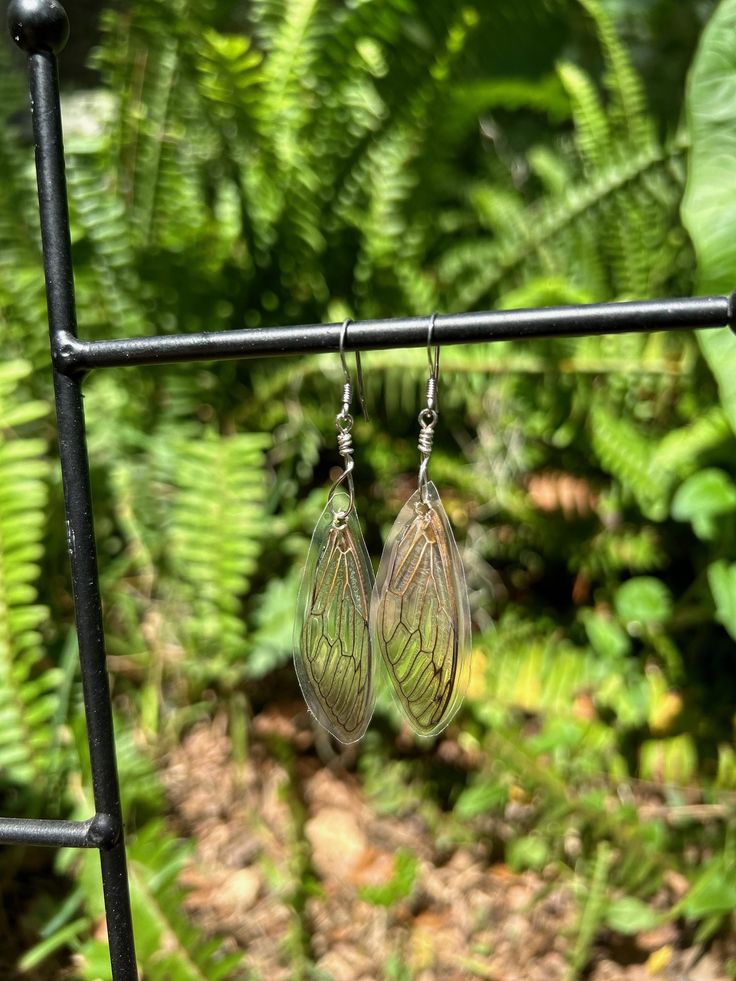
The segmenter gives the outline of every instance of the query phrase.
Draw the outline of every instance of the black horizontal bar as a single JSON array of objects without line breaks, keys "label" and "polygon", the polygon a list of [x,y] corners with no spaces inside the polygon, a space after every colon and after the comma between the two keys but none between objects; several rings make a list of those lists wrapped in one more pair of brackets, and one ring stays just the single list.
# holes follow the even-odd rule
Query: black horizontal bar
[{"label": "black horizontal bar", "polygon": [[[532,338],[546,338],[732,326],[734,318],[731,296],[702,297],[469,313],[437,316],[433,336],[436,343],[446,345]],[[81,340],[66,333],[62,334],[55,352],[58,370],[70,373],[108,367],[335,352],[339,349],[341,324],[320,324],[246,329],[240,330],[90,341]],[[420,347],[427,342],[428,316],[384,320],[357,321],[350,325],[345,341],[345,350],[369,350]]]},{"label": "black horizontal bar", "polygon": [[98,814],[85,821],[73,821],[0,817],[0,843],[9,844],[25,844],[52,847],[97,848],[107,849],[113,846],[120,836],[120,831],[110,816],[105,814]]}]

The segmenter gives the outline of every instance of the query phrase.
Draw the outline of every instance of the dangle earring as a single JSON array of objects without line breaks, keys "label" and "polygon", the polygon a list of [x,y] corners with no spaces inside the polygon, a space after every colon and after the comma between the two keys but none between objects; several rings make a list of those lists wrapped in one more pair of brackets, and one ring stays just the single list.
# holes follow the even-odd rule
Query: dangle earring
[{"label": "dangle earring", "polygon": [[384,659],[396,696],[409,723],[419,735],[433,735],[443,730],[458,710],[466,690],[470,671],[471,649],[471,629],[469,603],[462,563],[449,521],[434,483],[428,479],[428,468],[438,416],[437,391],[439,372],[439,345],[431,352],[436,313],[429,322],[427,349],[430,373],[427,385],[427,403],[418,416],[420,432],[418,445],[421,459],[417,490],[402,508],[387,540],[377,574],[371,605],[371,634]]},{"label": "dangle earring", "polygon": [[[315,528],[300,586],[294,632],[294,663],[301,689],[309,709],[322,726],[342,743],[354,743],[364,734],[373,713],[375,699],[369,617],[373,572],[355,508],[353,477],[352,417],[350,413],[352,386],[344,352],[344,345],[350,319],[343,323],[340,339],[340,357],[344,375],[342,406],[336,417],[338,450],[344,461],[344,468],[331,487],[326,506]],[[356,351],[356,368],[360,401],[367,420],[360,356]]]}]

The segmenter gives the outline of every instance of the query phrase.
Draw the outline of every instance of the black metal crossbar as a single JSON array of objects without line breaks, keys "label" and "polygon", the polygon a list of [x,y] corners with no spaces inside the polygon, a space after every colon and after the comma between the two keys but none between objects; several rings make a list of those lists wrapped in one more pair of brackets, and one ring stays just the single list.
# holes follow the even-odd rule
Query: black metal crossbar
[{"label": "black metal crossbar", "polygon": [[109,848],[117,844],[119,836],[119,825],[108,815],[99,813],[85,821],[72,821],[41,819],[0,818],[0,843],[15,843],[56,847],[93,848]]},{"label": "black metal crossbar", "polygon": [[[450,345],[520,339],[721,327],[732,324],[734,319],[732,297],[705,296],[692,298],[595,304],[535,309],[479,312],[436,316],[433,334],[435,341],[443,346]],[[339,348],[341,324],[319,324],[132,338],[112,340],[83,341],[70,334],[59,334],[56,361],[58,370],[67,373],[94,368],[336,352]],[[344,349],[360,351],[426,346],[428,316],[353,322],[346,337]]]},{"label": "black metal crossbar", "polygon": [[[0,843],[99,849],[113,978],[117,981],[136,981],[137,975],[112,716],[103,631],[81,386],[85,373],[95,368],[335,352],[339,349],[340,328],[338,324],[282,327],[109,340],[87,341],[76,337],[75,305],[56,56],[68,38],[68,19],[58,0],[11,0],[8,10],[10,35],[28,55],[36,166],[58,434],[72,584],[96,814],[84,822],[0,817]],[[433,336],[441,345],[535,338],[736,326],[733,297],[705,297],[437,316]],[[350,329],[345,348],[359,350],[419,347],[427,343],[427,317],[357,322]]]}]

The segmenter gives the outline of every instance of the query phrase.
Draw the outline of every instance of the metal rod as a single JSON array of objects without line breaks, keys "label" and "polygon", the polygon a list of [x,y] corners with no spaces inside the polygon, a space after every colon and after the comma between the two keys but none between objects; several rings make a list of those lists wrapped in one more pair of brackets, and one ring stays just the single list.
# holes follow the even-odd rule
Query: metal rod
[{"label": "metal rod", "polygon": [[[100,853],[113,978],[117,981],[136,981],[137,977],[108,678],[106,666],[81,386],[84,373],[94,368],[334,352],[340,349],[341,324],[282,327],[84,342],[76,337],[75,307],[56,58],[68,38],[68,21],[58,0],[11,0],[8,11],[11,36],[28,53],[39,198],[58,431],[69,550],[96,814],[85,822],[0,818],[0,842],[100,849]],[[437,316],[433,341],[443,345],[519,339],[735,326],[734,307],[731,297],[705,297]],[[345,346],[349,351],[421,347],[427,342],[427,316],[353,323]]]},{"label": "metal rod", "polygon": [[9,844],[23,844],[53,847],[95,848],[110,847],[116,843],[116,838],[111,836],[113,824],[108,815],[97,815],[85,821],[74,821],[18,818],[0,818],[0,843]]},{"label": "metal rod", "polygon": [[[100,852],[112,971],[115,981],[136,981],[137,977],[109,686],[106,665],[81,385],[81,377],[61,373],[54,364],[53,377],[68,544],[95,805],[98,812],[106,815],[107,839],[113,844]],[[58,335],[73,336],[76,332],[75,305],[56,54],[63,48],[68,36],[68,23],[64,9],[56,0],[13,0],[9,7],[9,28],[14,39],[28,54],[36,166],[50,336],[52,352],[58,348]]]},{"label": "metal rod", "polygon": [[[434,331],[434,342],[444,345],[474,343],[529,338],[545,338],[722,327],[733,325],[734,319],[731,297],[706,296],[693,298],[609,303],[521,310],[495,311],[437,316]],[[55,358],[59,370],[70,374],[95,368],[337,352],[340,346],[341,324],[259,328],[241,330],[89,341],[80,340],[70,334],[59,335]],[[428,316],[352,322],[345,347],[351,350],[421,347],[426,344]]]}]

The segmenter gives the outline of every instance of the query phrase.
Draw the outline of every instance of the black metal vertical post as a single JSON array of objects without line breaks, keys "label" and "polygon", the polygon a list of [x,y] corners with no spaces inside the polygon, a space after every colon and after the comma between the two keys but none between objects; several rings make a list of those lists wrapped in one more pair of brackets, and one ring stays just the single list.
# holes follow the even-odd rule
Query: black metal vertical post
[{"label": "black metal vertical post", "polygon": [[110,696],[106,664],[81,386],[82,375],[60,371],[59,348],[61,335],[76,335],[75,304],[56,55],[69,38],[66,12],[56,0],[13,0],[9,6],[9,27],[14,40],[28,54],[35,153],[60,456],[66,516],[66,524],[96,814],[94,825],[98,836],[113,977],[117,981],[134,981],[137,977]]}]

